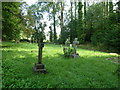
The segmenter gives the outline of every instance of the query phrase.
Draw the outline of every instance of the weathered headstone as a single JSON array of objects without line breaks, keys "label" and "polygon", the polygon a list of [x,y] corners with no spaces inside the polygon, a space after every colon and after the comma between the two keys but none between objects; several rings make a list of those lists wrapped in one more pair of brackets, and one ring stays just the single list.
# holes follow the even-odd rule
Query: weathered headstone
[{"label": "weathered headstone", "polygon": [[44,64],[42,64],[42,50],[44,46],[43,39],[42,37],[40,40],[39,38],[38,45],[39,48],[38,53],[38,63],[34,65],[36,66],[33,67],[33,71],[35,72],[46,73],[46,69],[44,68]]},{"label": "weathered headstone", "polygon": [[70,40],[68,39],[66,39],[65,43],[65,47],[63,48],[64,56],[68,51],[68,47],[70,43]]},{"label": "weathered headstone", "polygon": [[76,45],[80,43],[79,42],[77,38],[75,38],[75,41],[74,39],[73,44],[70,44],[70,40],[68,39],[66,40],[65,45],[66,47],[63,48],[64,53],[65,57],[69,57],[76,58],[80,57],[78,53],[76,51],[76,47],[77,49]]},{"label": "weathered headstone", "polygon": [[71,55],[73,58],[77,58],[80,57],[78,53],[76,51],[76,47],[77,49],[76,45],[79,44],[78,38],[75,38],[74,42],[73,40],[73,48],[74,46],[73,54]]},{"label": "weathered headstone", "polygon": [[70,40],[68,39],[66,39],[65,44],[65,46],[69,46],[70,44]]}]

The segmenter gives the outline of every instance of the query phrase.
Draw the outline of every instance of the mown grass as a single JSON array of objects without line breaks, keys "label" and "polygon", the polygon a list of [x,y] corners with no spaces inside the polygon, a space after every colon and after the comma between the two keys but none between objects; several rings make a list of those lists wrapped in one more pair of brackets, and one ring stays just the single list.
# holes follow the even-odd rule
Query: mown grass
[{"label": "mown grass", "polygon": [[117,64],[105,59],[112,57],[116,57],[119,55],[115,54],[111,54],[97,51],[88,50],[79,48],[77,51],[80,55],[80,58],[75,59],[69,58],[64,58],[62,48],[60,45],[56,45],[46,44],[43,50],[43,63],[48,73],[46,74],[36,74],[32,72],[32,68],[37,61],[38,48],[37,44],[23,43],[16,44],[16,43],[7,42],[3,42],[2,45],[3,46],[2,51],[2,78],[3,76],[2,83],[2,87],[5,88],[117,88],[118,86],[118,76],[115,72],[118,67],[118,64]]}]

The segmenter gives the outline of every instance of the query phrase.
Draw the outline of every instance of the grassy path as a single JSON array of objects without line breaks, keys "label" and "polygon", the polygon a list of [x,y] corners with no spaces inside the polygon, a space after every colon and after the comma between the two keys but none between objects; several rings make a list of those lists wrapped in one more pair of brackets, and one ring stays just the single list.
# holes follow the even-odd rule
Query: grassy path
[{"label": "grassy path", "polygon": [[105,60],[108,58],[115,57],[119,56],[116,54],[112,54],[96,51],[87,50],[78,48],[77,51],[80,55],[80,58],[76,59],[72,59],[64,58],[63,55],[62,47],[59,46],[61,45],[52,45],[48,44],[44,46],[43,53],[43,63],[48,72],[47,74],[33,74],[32,72],[32,68],[37,61],[37,60],[38,49],[37,44],[21,43],[17,44],[8,42],[3,42],[2,47],[3,45],[2,52],[2,56],[3,84],[3,88],[111,88],[118,87],[118,77],[116,73],[115,72],[118,67],[118,64],[114,63],[109,60]]}]

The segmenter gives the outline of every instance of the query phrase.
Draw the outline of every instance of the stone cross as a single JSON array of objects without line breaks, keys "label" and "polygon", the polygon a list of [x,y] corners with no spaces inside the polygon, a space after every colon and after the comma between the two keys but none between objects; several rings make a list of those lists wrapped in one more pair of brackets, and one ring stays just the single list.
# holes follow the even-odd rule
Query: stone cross
[{"label": "stone cross", "polygon": [[40,39],[38,42],[39,51],[38,52],[38,63],[41,64],[42,64],[42,50],[44,46],[43,39]]},{"label": "stone cross", "polygon": [[76,45],[79,44],[78,38],[75,38],[73,42],[74,52],[74,54],[78,54],[76,52]]},{"label": "stone cross", "polygon": [[42,37],[40,40],[39,38],[38,45],[39,48],[38,53],[38,63],[34,65],[36,66],[33,67],[33,71],[35,72],[46,73],[46,69],[44,68],[44,64],[42,64],[42,50],[44,46],[43,39]]}]

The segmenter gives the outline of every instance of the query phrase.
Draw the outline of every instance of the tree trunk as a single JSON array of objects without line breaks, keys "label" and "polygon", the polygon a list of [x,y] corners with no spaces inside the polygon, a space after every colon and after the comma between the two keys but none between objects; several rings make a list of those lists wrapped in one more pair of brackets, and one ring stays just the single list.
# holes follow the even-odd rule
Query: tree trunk
[{"label": "tree trunk", "polygon": [[76,13],[77,9],[76,2],[75,3],[75,31],[77,31],[77,22]]},{"label": "tree trunk", "polygon": [[109,2],[109,13],[113,13],[113,3],[111,2]]},{"label": "tree trunk", "polygon": [[118,1],[117,4],[118,9],[117,12],[117,22],[120,23],[120,1]]},{"label": "tree trunk", "polygon": [[[61,33],[61,37],[60,37],[62,40],[64,33],[63,35],[64,30],[63,32],[64,28],[64,24],[63,17],[64,6],[64,3],[62,2],[60,3],[61,7],[61,12],[60,23]],[[63,40],[62,43],[64,43]]]},{"label": "tree trunk", "polygon": [[82,18],[82,2],[79,2],[78,5],[78,19],[77,30],[78,36],[77,34],[78,38],[79,42],[80,40],[80,44],[82,41],[81,36],[83,33],[82,27],[83,29],[82,25],[82,21],[83,23]]},{"label": "tree trunk", "polygon": [[84,30],[86,26],[86,0],[84,2]]},{"label": "tree trunk", "polygon": [[108,0],[106,2],[106,18],[108,15]]},{"label": "tree trunk", "polygon": [[54,25],[53,23],[54,29],[54,42],[55,44],[57,39],[56,30],[56,20],[55,16],[56,12],[55,9],[55,3],[53,3],[53,13]]},{"label": "tree trunk", "polygon": [[52,42],[52,35],[53,37],[52,27],[50,25],[49,29],[50,27],[50,42]]},{"label": "tree trunk", "polygon": [[73,3],[71,1],[71,6],[70,10],[71,16],[71,24],[70,28],[71,26],[70,31],[70,41],[72,44],[73,38],[73,32],[72,34],[73,26],[72,24],[73,20],[73,10],[72,12],[73,5],[72,7]]},{"label": "tree trunk", "polygon": [[73,10],[72,12],[73,5],[72,7],[73,3],[71,1],[71,21],[73,21]]}]

